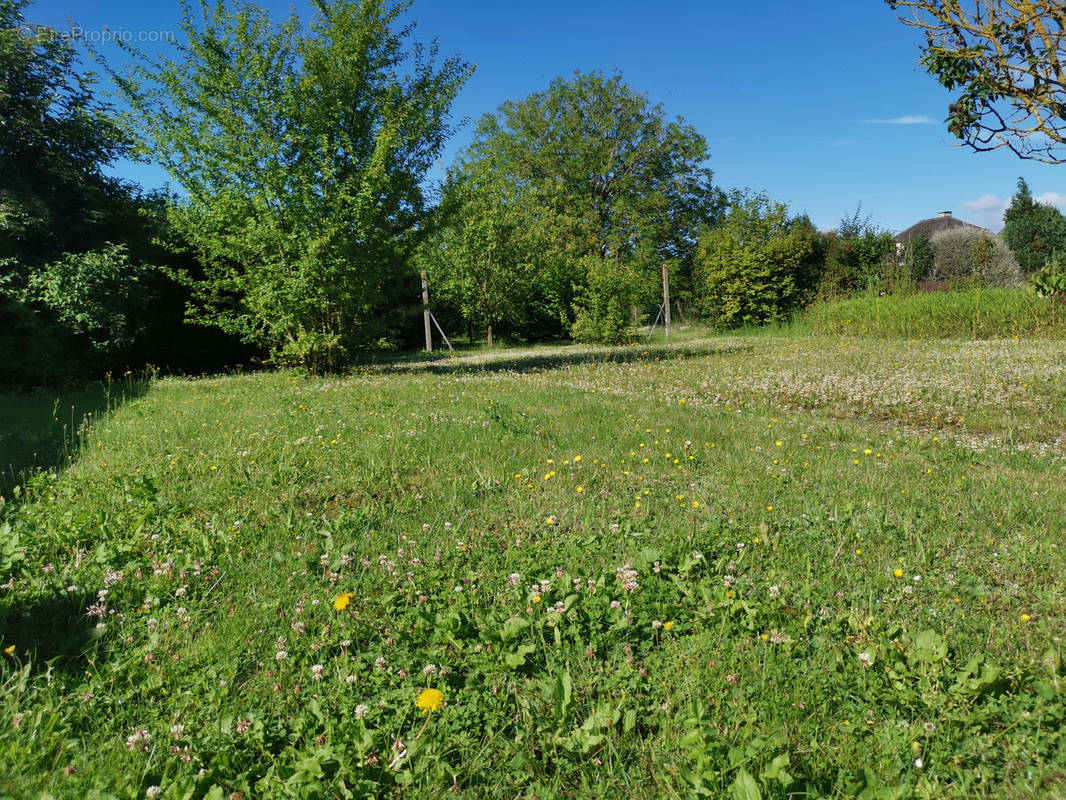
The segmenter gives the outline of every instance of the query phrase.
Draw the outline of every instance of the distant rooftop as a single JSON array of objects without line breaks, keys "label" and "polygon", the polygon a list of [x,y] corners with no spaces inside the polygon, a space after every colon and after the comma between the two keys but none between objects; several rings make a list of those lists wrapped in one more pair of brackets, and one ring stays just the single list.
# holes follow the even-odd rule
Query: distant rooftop
[{"label": "distant rooftop", "polygon": [[914,236],[922,234],[931,239],[934,235],[943,231],[963,227],[975,228],[982,231],[986,229],[953,217],[952,211],[941,211],[934,217],[922,220],[909,227],[895,236],[895,241],[906,244]]}]

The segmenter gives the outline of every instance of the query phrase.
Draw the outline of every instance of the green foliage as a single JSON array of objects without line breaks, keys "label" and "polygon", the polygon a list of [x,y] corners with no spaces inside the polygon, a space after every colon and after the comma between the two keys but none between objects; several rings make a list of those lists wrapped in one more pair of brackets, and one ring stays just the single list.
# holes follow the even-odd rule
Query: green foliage
[{"label": "green foliage", "polygon": [[418,285],[408,278],[407,262],[426,214],[420,181],[438,155],[449,132],[446,112],[471,68],[454,56],[437,65],[437,49],[409,43],[413,27],[397,27],[408,4],[376,0],[321,3],[308,26],[294,14],[279,24],[254,5],[185,5],[181,27],[187,41],[176,46],[177,57],[153,60],[139,53],[139,64],[119,81],[134,110],[126,122],[140,137],[140,152],[163,163],[187,195],[172,206],[172,223],[204,263],[204,278],[190,281],[194,294],[191,320],[222,329],[269,350],[276,363],[297,363],[312,370],[335,369],[346,353],[389,332],[381,318],[405,296],[414,299]]},{"label": "green foliage", "polygon": [[935,261],[935,251],[929,238],[923,231],[919,231],[907,243],[902,254],[904,268],[903,273],[909,287],[912,288],[917,282],[928,279],[933,273]]},{"label": "green foliage", "polygon": [[[72,299],[63,318],[38,301],[36,288],[53,281],[67,259],[79,259],[78,253],[105,251],[109,242],[129,242],[138,261],[149,248],[149,225],[139,214],[151,202],[102,172],[106,165],[126,152],[126,140],[106,106],[94,99],[92,75],[80,69],[71,40],[50,28],[26,22],[21,15],[25,2],[0,1],[0,176],[0,350],[7,354],[0,366],[0,385],[36,385],[66,381],[120,357],[108,348],[112,336],[99,326],[96,349],[71,324],[77,301]],[[123,291],[121,279],[111,285],[121,291],[106,299],[98,291],[94,297],[128,319],[140,297]],[[116,340],[128,345],[130,331],[117,331]],[[66,277],[73,278],[73,267],[68,264]],[[54,294],[57,303],[68,302]],[[131,308],[120,308],[125,300]]]},{"label": "green foliage", "polygon": [[1053,206],[1035,202],[1025,178],[1019,178],[1017,190],[1004,215],[1003,239],[1013,252],[1025,273],[1031,274],[1041,269],[1057,250],[1066,250],[1066,217]]},{"label": "green foliage", "polygon": [[1030,276],[1029,287],[1039,296],[1045,298],[1056,298],[1061,299],[1066,298],[1066,257],[1057,254],[1039,271]]},{"label": "green foliage", "polygon": [[[466,166],[492,171],[525,197],[526,227],[545,232],[540,248],[530,256],[538,283],[543,275],[547,286],[537,286],[535,294],[555,301],[552,315],[564,332],[577,317],[581,320],[571,334],[615,340],[632,312],[626,307],[635,301],[654,298],[663,261],[675,263],[679,292],[690,275],[698,228],[715,218],[721,198],[711,184],[711,172],[702,165],[707,157],[706,141],[689,125],[667,119],[664,110],[623,83],[620,75],[576,74],[571,80],[557,79],[546,90],[517,101],[509,101],[479,122],[474,142],[464,157]],[[594,259],[614,262],[593,267]]]},{"label": "green foliage", "polygon": [[1024,282],[1024,277],[1014,256],[1003,240],[977,228],[968,226],[948,229],[935,234],[931,241],[934,252],[934,264],[932,273],[924,277],[928,280],[947,283],[955,288],[975,284],[1004,287],[1018,287]]},{"label": "green foliage", "polygon": [[3,521],[0,525],[0,576],[9,576],[17,564],[24,560],[25,554],[17,533],[9,523]]},{"label": "green foliage", "polygon": [[958,94],[948,108],[948,130],[975,151],[989,151],[1005,147],[1021,158],[1053,163],[1066,163],[1066,115],[1062,114],[1066,95],[1061,65],[1066,48],[1066,12],[1060,0],[1014,0],[1008,3],[984,3],[962,4],[954,0],[885,0],[892,9],[907,9],[912,14],[899,20],[922,31],[926,41],[921,62],[944,87]]},{"label": "green foliage", "polygon": [[93,377],[108,369],[123,369],[132,361],[200,367],[206,354],[234,355],[232,344],[217,335],[209,340],[191,338],[182,324],[187,293],[160,272],[148,273],[137,265],[147,263],[198,269],[185,256],[169,252],[156,242],[176,239],[165,218],[165,200],[105,176],[104,167],[127,152],[127,140],[107,106],[95,99],[93,76],[80,68],[70,36],[22,20],[23,2],[0,2],[0,231],[0,349],[7,354],[0,366],[0,385],[29,387]]},{"label": "green foliage", "polygon": [[1021,290],[974,287],[959,291],[923,293],[904,296],[858,297],[838,302],[816,304],[805,313],[813,332],[824,334],[898,338],[942,338],[962,336],[982,339],[1023,336],[1060,337],[1066,334],[1066,306]]},{"label": "green foliage", "polygon": [[633,310],[648,294],[647,275],[642,275],[638,266],[618,259],[587,256],[582,259],[586,282],[576,294],[574,305],[574,320],[571,326],[571,334],[577,341],[617,344],[627,341],[632,335],[633,325]]},{"label": "green foliage", "polygon": [[765,195],[735,192],[729,198],[728,211],[720,224],[704,233],[700,240],[697,268],[699,309],[709,318],[726,327],[781,321],[802,305],[809,296],[816,272],[815,229],[806,217],[789,217],[787,205],[770,201]]},{"label": "green foliage", "polygon": [[84,333],[98,352],[106,352],[129,347],[143,330],[144,321],[132,316],[151,301],[144,281],[153,268],[147,266],[131,264],[125,246],[109,244],[102,250],[70,254],[34,272],[29,281],[31,295],[56,313],[59,322],[77,332]]},{"label": "green foliage", "polygon": [[107,238],[108,226],[115,224],[125,193],[121,184],[103,175],[102,168],[125,152],[126,141],[106,107],[93,97],[93,76],[80,70],[72,43],[52,29],[25,22],[21,12],[27,4],[22,0],[0,0],[0,118],[5,122],[0,128],[0,264],[13,257],[22,269],[15,272],[24,278],[26,270],[57,258],[62,253],[94,248]]},{"label": "green foliage", "polygon": [[886,266],[891,266],[895,257],[895,244],[891,234],[881,230],[871,223],[869,216],[862,218],[860,205],[852,214],[843,216],[836,230],[820,236],[818,246],[824,260],[818,279],[816,294],[820,299],[837,299],[878,286],[884,281]]},{"label": "green foliage", "polygon": [[536,214],[523,206],[530,199],[479,163],[471,163],[452,170],[445,184],[433,228],[418,252],[416,262],[427,270],[434,305],[441,301],[456,308],[468,323],[487,328],[490,347],[502,324],[512,331],[531,327],[550,313],[553,297],[557,297],[562,287],[554,286],[542,248],[543,237],[531,223]]}]

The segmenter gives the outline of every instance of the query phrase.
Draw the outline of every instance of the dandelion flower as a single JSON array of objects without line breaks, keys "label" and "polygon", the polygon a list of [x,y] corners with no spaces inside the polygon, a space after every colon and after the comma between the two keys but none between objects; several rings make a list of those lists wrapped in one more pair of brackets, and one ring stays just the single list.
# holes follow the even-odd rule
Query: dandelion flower
[{"label": "dandelion flower", "polygon": [[338,611],[344,611],[349,605],[355,594],[346,592],[338,595],[334,602],[334,608]]},{"label": "dandelion flower", "polygon": [[13,644],[4,649],[4,653],[8,655],[13,655],[17,647]]},{"label": "dandelion flower", "polygon": [[902,578],[904,573],[902,569],[897,568],[893,571],[893,575],[897,578]]},{"label": "dandelion flower", "polygon": [[429,688],[420,692],[416,701],[416,707],[424,713],[428,714],[435,711],[439,711],[443,707],[445,700],[443,693],[437,689]]}]

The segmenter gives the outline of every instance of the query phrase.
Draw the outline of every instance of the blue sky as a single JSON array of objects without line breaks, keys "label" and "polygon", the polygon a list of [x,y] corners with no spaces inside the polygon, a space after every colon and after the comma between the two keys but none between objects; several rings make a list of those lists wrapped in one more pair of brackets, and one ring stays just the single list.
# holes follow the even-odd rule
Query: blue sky
[{"label": "blue sky", "polygon": [[[830,228],[858,206],[880,227],[897,231],[943,210],[996,231],[1019,176],[1024,176],[1036,197],[1066,210],[1066,168],[1019,160],[1008,152],[976,153],[958,146],[942,122],[951,96],[918,66],[920,32],[903,26],[882,0],[766,0],[758,5],[721,0],[613,0],[540,0],[534,4],[497,0],[416,0],[411,12],[421,40],[439,39],[442,55],[457,53],[478,67],[452,108],[456,118],[472,121],[455,135],[430,178],[438,177],[471,137],[473,121],[507,101],[544,89],[553,78],[583,71],[621,72],[626,83],[696,127],[708,142],[715,181],[724,188],[751,187],[806,213],[820,229]],[[177,28],[179,4],[170,0],[36,0],[24,11],[28,21],[66,28],[69,16],[87,37],[101,37],[104,28],[158,49],[151,41]],[[166,180],[162,170],[123,164],[120,173],[151,188]],[[259,0],[280,18],[289,12],[288,0]],[[306,0],[297,0],[294,7],[306,16]]]}]

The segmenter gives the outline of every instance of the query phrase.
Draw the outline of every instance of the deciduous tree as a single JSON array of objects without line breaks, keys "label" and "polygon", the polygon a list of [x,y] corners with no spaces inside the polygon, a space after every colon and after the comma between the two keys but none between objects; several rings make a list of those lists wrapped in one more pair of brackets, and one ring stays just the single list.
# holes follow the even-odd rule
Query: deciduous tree
[{"label": "deciduous tree", "polygon": [[136,64],[118,80],[134,110],[128,119],[145,155],[165,165],[185,194],[172,208],[174,224],[205,264],[206,279],[195,284],[192,318],[268,348],[276,361],[299,363],[313,370],[335,368],[349,349],[379,337],[398,282],[402,279],[426,209],[420,183],[449,135],[448,109],[471,68],[456,56],[437,62],[437,47],[412,43],[413,27],[399,24],[410,3],[381,0],[316,0],[309,26],[294,14],[278,24],[253,4],[183,3],[183,43],[178,43],[175,57],[150,58],[135,52]]},{"label": "deciduous tree", "polygon": [[[620,75],[576,74],[570,80],[556,79],[547,90],[505,104],[479,122],[474,143],[465,155],[466,162],[487,162],[521,194],[536,193],[535,216],[550,235],[537,259],[551,265],[561,285],[574,288],[561,296],[557,317],[577,326],[571,329],[585,338],[613,339],[629,323],[631,306],[654,295],[662,262],[673,261],[683,273],[692,262],[699,227],[714,218],[720,197],[704,164],[708,156],[705,140],[690,124],[668,120],[663,109],[624,84]],[[558,276],[560,264],[567,274]]]},{"label": "deciduous tree", "polygon": [[536,307],[544,303],[543,291],[544,275],[539,282],[535,267],[538,251],[536,230],[529,225],[534,216],[523,204],[529,199],[515,191],[515,187],[483,164],[476,163],[450,172],[443,188],[441,206],[436,210],[433,230],[419,249],[417,259],[429,274],[434,296],[454,306],[470,324],[483,327],[487,333],[488,345],[492,346],[500,325],[505,323],[511,330],[522,327],[538,314]]},{"label": "deciduous tree", "polygon": [[1020,157],[1056,164],[1066,162],[1066,5],[1058,0],[886,0],[892,9],[907,9],[911,15],[899,17],[903,23],[921,29],[927,40],[920,63],[948,89],[958,93],[949,107],[947,122],[951,133],[978,152],[1006,147]]}]

